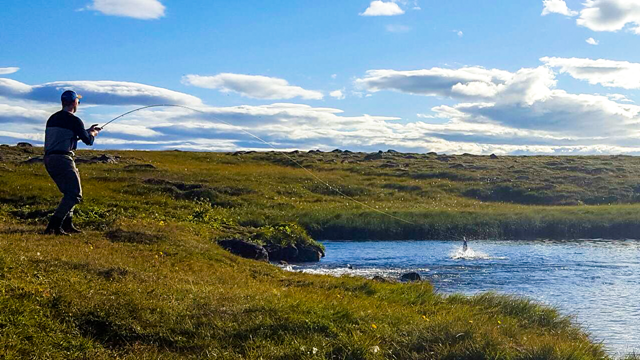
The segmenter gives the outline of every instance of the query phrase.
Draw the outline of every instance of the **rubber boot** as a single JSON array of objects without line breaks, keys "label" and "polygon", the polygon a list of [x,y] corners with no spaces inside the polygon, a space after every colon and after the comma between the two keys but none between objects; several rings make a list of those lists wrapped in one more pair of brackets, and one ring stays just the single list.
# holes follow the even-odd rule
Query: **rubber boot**
[{"label": "rubber boot", "polygon": [[62,223],[62,219],[58,217],[54,216],[52,216],[46,229],[45,230],[44,234],[49,235],[70,235],[63,231],[61,227]]},{"label": "rubber boot", "polygon": [[82,233],[82,231],[76,228],[73,223],[72,220],[73,215],[68,215],[64,220],[62,223],[61,227],[64,233],[65,232],[71,234]]}]

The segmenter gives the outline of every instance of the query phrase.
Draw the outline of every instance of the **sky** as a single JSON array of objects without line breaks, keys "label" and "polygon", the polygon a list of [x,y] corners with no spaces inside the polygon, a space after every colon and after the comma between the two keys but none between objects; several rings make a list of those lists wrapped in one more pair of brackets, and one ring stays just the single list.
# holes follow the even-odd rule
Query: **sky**
[{"label": "sky", "polygon": [[320,1],[122,0],[33,0],[2,3],[0,15],[0,143],[13,144],[24,140],[41,146],[48,117],[60,109],[60,93],[69,88],[83,95],[78,115],[87,125],[104,123],[125,112],[147,105],[172,104],[195,108],[157,107],[135,112],[107,126],[95,142],[96,149],[174,149],[200,151],[348,149],[355,151],[386,151],[526,155],[545,154],[564,155],[621,154],[640,155],[640,0],[529,0],[525,1],[467,0],[324,0]]}]

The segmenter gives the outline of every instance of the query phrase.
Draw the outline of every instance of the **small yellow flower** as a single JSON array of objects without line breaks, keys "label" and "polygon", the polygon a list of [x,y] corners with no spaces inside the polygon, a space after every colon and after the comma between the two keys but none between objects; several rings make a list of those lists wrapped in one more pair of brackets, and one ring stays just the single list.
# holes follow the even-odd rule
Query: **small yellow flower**
[{"label": "small yellow flower", "polygon": [[469,320],[469,323],[473,323],[473,320]]},{"label": "small yellow flower", "polygon": [[377,326],[375,324],[371,324],[371,325],[373,329],[377,329]]},{"label": "small yellow flower", "polygon": [[427,321],[429,321],[429,319],[424,315],[423,314],[422,318]]},{"label": "small yellow flower", "polygon": [[499,320],[497,321],[499,325],[500,325],[503,323]]},{"label": "small yellow flower", "polygon": [[165,222],[164,221],[160,221],[159,224],[160,226],[164,226],[165,224]]}]

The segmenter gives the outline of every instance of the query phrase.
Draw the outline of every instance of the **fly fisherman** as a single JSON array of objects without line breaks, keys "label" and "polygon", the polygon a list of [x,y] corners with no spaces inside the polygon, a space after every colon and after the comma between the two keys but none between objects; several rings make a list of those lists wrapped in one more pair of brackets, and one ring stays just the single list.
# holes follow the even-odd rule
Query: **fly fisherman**
[{"label": "fly fisherman", "polygon": [[74,157],[78,139],[87,145],[93,145],[94,139],[101,130],[96,124],[85,130],[83,121],[74,115],[78,109],[80,96],[75,91],[67,90],[61,95],[62,110],[52,115],[46,123],[44,163],[47,171],[64,196],[48,224],[44,234],[65,235],[82,232],[74,227],[72,220],[74,207],[82,200],[82,192],[79,174],[74,161]]}]

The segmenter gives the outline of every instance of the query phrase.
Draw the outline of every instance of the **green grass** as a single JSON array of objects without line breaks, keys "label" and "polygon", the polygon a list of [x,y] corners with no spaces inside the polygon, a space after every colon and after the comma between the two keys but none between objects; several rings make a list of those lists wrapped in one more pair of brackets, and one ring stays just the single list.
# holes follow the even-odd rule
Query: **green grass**
[{"label": "green grass", "polygon": [[[88,219],[99,220],[106,226],[112,219],[138,212],[150,215],[140,204],[154,206],[153,216],[181,221],[187,218],[216,226],[256,228],[284,223],[298,223],[317,239],[457,239],[462,237],[515,239],[530,238],[636,238],[640,232],[640,159],[625,156],[563,157],[514,157],[444,156],[388,153],[381,160],[365,161],[362,153],[297,153],[288,155],[304,165],[332,187],[326,186],[280,153],[255,153],[236,156],[217,153],[155,152],[119,152],[112,153],[123,157],[123,165],[81,165],[86,201],[81,209]],[[40,165],[17,165],[17,161],[37,154],[41,149],[2,148],[5,169],[0,177],[0,202],[15,206],[15,211],[43,211],[53,207],[59,198],[55,188]],[[126,164],[155,164],[156,170],[124,170]],[[384,215],[377,211],[389,213],[397,218]],[[331,188],[337,188],[346,198]]]},{"label": "green grass", "polygon": [[[584,331],[553,309],[522,299],[492,294],[471,297],[438,295],[429,283],[400,284],[381,283],[359,278],[338,278],[286,272],[272,265],[238,258],[221,249],[214,240],[231,237],[259,241],[310,242],[297,223],[312,234],[349,234],[361,231],[374,237],[402,238],[406,234],[454,237],[477,230],[482,223],[486,232],[530,223],[531,228],[581,229],[583,225],[607,227],[637,223],[636,205],[624,203],[609,206],[557,205],[534,206],[512,203],[484,202],[464,196],[470,185],[464,176],[460,181],[411,175],[426,172],[415,158],[417,169],[399,177],[390,167],[376,167],[375,162],[340,162],[344,154],[297,154],[323,179],[349,190],[360,201],[410,220],[415,226],[393,220],[325,191],[304,170],[289,166],[279,153],[232,156],[228,154],[169,152],[112,152],[122,156],[122,163],[79,165],[86,200],[78,207],[77,219],[87,233],[64,238],[39,235],[60,196],[41,165],[20,165],[17,161],[30,155],[21,150],[1,148],[0,181],[0,358],[109,359],[208,358],[231,359],[594,359],[608,358],[601,345],[592,342]],[[126,164],[153,163],[155,170],[124,170]]]},{"label": "green grass", "polygon": [[[415,358],[592,359],[605,357],[600,346],[590,343],[586,335],[555,311],[523,300],[488,294],[476,297],[439,296],[429,284],[385,284],[357,278],[334,278],[285,272],[271,265],[238,258],[223,251],[207,237],[184,225],[143,225],[147,232],[163,234],[162,240],[151,243],[113,241],[100,231],[69,238],[46,237],[34,234],[35,229],[18,221],[0,226],[0,352],[3,358],[200,358],[208,356],[226,358],[330,358],[363,359],[388,358],[411,359]],[[119,220],[118,225],[140,227],[131,220]]]}]

